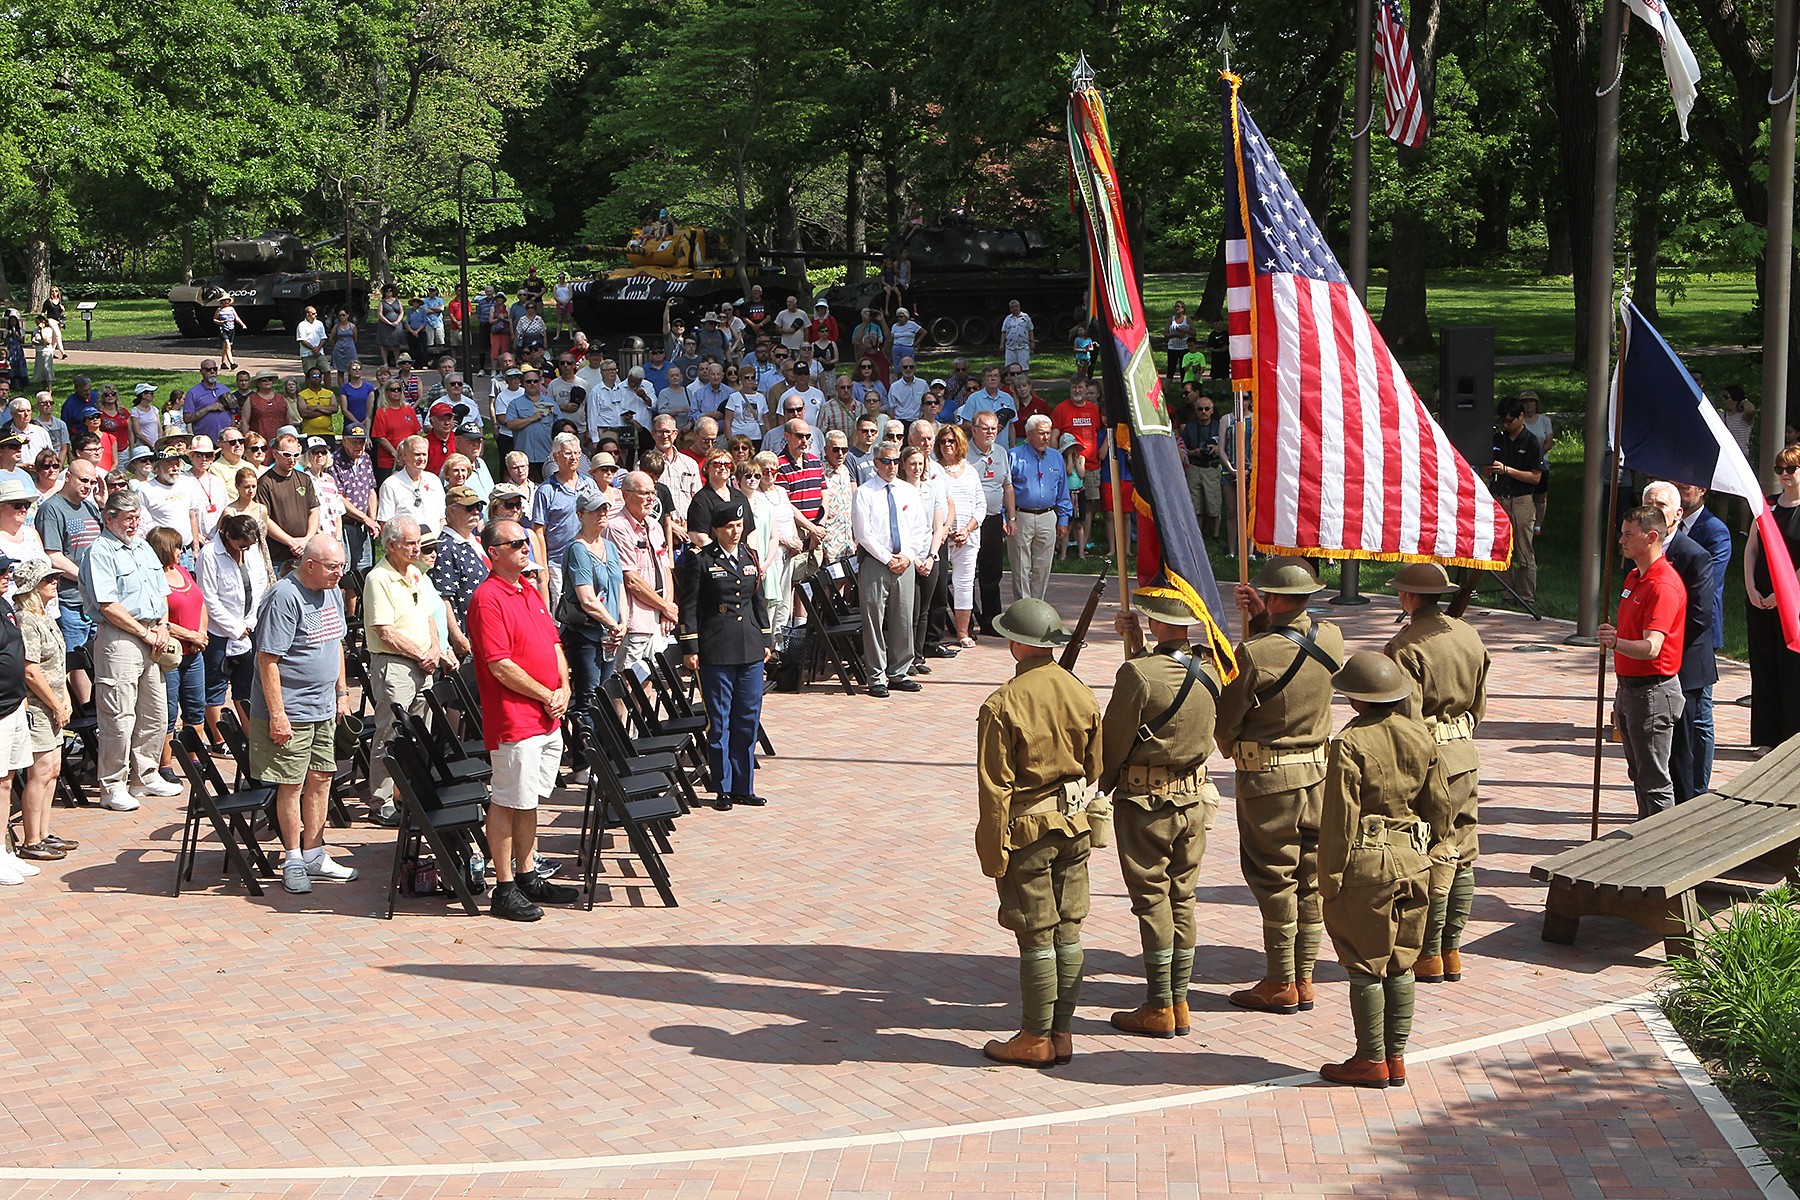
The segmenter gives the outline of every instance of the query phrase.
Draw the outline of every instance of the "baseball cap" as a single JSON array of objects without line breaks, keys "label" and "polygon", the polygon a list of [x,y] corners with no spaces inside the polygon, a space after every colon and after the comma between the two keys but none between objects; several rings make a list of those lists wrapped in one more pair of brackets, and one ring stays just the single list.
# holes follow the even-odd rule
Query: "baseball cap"
[{"label": "baseball cap", "polygon": [[479,439],[485,436],[484,426],[478,421],[469,421],[460,425],[456,431],[457,435],[463,437],[470,437]]},{"label": "baseball cap", "polygon": [[365,426],[358,424],[351,424],[345,428],[343,435],[345,439],[355,438],[360,439],[364,439],[368,436]]},{"label": "baseball cap", "polygon": [[156,386],[148,383],[140,383],[134,386],[133,392],[134,396],[148,393],[153,395],[157,391]]},{"label": "baseball cap", "polygon": [[827,301],[820,299],[815,302],[814,309],[829,309],[829,305]]},{"label": "baseball cap", "polygon": [[449,488],[446,492],[446,499],[448,503],[464,507],[479,507],[484,503],[478,493],[472,488],[466,485],[460,484]]},{"label": "baseball cap", "polygon": [[515,366],[507,369],[504,374],[505,378],[521,377],[524,373],[522,368]]},{"label": "baseball cap", "polygon": [[599,491],[583,491],[578,497],[576,506],[579,513],[597,512],[607,510],[612,506],[609,498]]},{"label": "baseball cap", "polygon": [[453,417],[455,413],[454,407],[448,402],[441,400],[434,403],[430,409],[430,416],[435,417],[448,415]]},{"label": "baseball cap", "polygon": [[937,378],[930,381],[929,386],[934,389],[941,388],[947,388],[947,381],[941,378]]},{"label": "baseball cap", "polygon": [[183,456],[172,450],[164,449],[159,449],[152,452],[153,460],[158,463],[167,462],[179,462]]},{"label": "baseball cap", "polygon": [[325,437],[314,436],[308,438],[306,442],[306,449],[309,453],[317,451],[329,451],[331,447],[329,442]]},{"label": "baseball cap", "polygon": [[101,416],[100,410],[94,405],[84,405],[78,407],[73,413],[74,420],[78,422]]},{"label": "baseball cap", "polygon": [[495,504],[507,499],[517,499],[522,501],[525,497],[525,492],[515,485],[502,483],[495,486],[490,493],[490,504]]},{"label": "baseball cap", "polygon": [[17,564],[13,558],[4,554],[0,554],[0,574],[11,573]]}]

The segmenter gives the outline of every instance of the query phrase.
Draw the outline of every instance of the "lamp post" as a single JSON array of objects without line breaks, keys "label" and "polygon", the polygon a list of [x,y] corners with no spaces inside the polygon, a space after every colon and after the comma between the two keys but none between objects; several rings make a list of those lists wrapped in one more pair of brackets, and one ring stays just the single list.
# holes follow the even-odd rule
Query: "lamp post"
[{"label": "lamp post", "polygon": [[460,158],[455,177],[458,209],[459,249],[459,299],[462,315],[462,336],[459,351],[460,370],[467,379],[471,372],[470,348],[472,341],[471,319],[473,314],[473,306],[469,291],[468,266],[468,210],[469,204],[464,185],[464,175],[469,166],[479,166],[485,169],[489,177],[488,195],[478,203],[495,203],[504,201],[498,194],[498,181],[496,167],[492,161],[464,153]]}]

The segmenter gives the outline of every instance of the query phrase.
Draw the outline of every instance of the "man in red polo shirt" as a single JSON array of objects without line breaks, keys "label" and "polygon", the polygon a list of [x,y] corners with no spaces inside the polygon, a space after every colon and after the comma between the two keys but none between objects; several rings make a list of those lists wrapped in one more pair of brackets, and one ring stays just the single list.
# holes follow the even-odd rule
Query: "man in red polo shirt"
[{"label": "man in red polo shirt", "polygon": [[538,806],[552,791],[562,753],[561,721],[570,701],[569,671],[555,625],[537,588],[522,583],[532,541],[521,523],[503,519],[484,529],[481,541],[491,561],[491,576],[476,588],[469,604],[468,629],[483,714],[483,736],[494,769],[487,831],[496,883],[491,909],[493,916],[514,921],[536,921],[543,916],[537,902],[572,903],[578,894],[575,888],[552,884],[530,869],[515,872],[514,864],[533,864]]},{"label": "man in red polo shirt", "polygon": [[1078,377],[1071,382],[1071,398],[1052,409],[1052,423],[1058,432],[1072,435],[1080,449],[1083,462],[1080,509],[1072,531],[1076,536],[1075,548],[1078,556],[1086,556],[1094,528],[1095,514],[1100,505],[1100,452],[1105,418],[1099,405],[1092,402],[1090,381]]},{"label": "man in red polo shirt", "polygon": [[1641,818],[1671,807],[1675,801],[1670,762],[1675,725],[1685,706],[1679,680],[1686,613],[1686,587],[1664,553],[1669,530],[1662,512],[1651,505],[1629,508],[1622,520],[1619,544],[1625,556],[1637,564],[1624,581],[1616,625],[1602,624],[1596,633],[1601,646],[1613,649],[1618,685],[1615,711]]},{"label": "man in red polo shirt", "polygon": [[445,459],[455,452],[455,428],[456,420],[453,405],[447,400],[437,400],[430,409],[430,425],[425,434],[428,446],[426,471],[440,475]]}]

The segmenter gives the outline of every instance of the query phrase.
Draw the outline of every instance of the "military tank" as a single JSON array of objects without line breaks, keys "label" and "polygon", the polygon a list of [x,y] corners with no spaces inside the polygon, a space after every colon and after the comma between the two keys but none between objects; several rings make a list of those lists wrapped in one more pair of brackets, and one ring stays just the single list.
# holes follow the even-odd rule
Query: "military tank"
[{"label": "military tank", "polygon": [[173,287],[168,294],[177,328],[186,336],[197,338],[214,336],[213,312],[228,295],[233,301],[246,332],[258,334],[277,321],[291,331],[302,320],[307,305],[315,306],[324,321],[339,307],[347,307],[359,325],[366,321],[368,296],[367,281],[347,280],[343,272],[314,271],[311,266],[311,252],[341,239],[341,235],[308,244],[288,230],[274,230],[255,237],[221,240],[213,246],[220,273]]},{"label": "military tank", "polygon": [[[571,293],[578,327],[614,343],[628,336],[661,340],[675,318],[683,320],[690,329],[697,327],[701,314],[727,301],[735,303],[745,295],[735,259],[726,256],[705,227],[660,225],[653,222],[640,228],[623,250],[626,263],[597,277],[572,284]],[[771,309],[779,307],[789,290],[804,295],[804,284],[753,258],[746,266],[746,275],[772,298]]]},{"label": "military tank", "polygon": [[[929,342],[939,346],[960,345],[969,348],[998,345],[1000,323],[1015,298],[1035,321],[1040,339],[1066,345],[1077,322],[1087,317],[1088,279],[1086,270],[1060,266],[1037,231],[1008,228],[979,228],[955,226],[917,226],[883,248],[883,257],[895,258],[904,251],[913,270],[909,299],[913,317],[926,328]],[[829,288],[822,294],[846,335],[860,320],[861,308],[883,308],[883,287],[879,274],[860,283]]]}]

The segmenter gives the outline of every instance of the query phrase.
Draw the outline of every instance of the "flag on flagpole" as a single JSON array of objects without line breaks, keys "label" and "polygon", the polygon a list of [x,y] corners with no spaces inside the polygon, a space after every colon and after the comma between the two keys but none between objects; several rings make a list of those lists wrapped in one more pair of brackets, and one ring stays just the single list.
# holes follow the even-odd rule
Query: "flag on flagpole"
[{"label": "flag on flagpole", "polygon": [[1768,566],[1785,644],[1800,652],[1800,587],[1785,542],[1754,471],[1710,402],[1660,334],[1627,298],[1620,303],[1624,333],[1620,360],[1613,379],[1615,427],[1609,439],[1617,444],[1625,467],[1655,478],[1699,486],[1744,498],[1757,519],[1762,553]]},{"label": "flag on flagpole", "polygon": [[1253,538],[1259,546],[1280,552],[1348,558],[1438,562],[1498,571],[1511,559],[1511,527],[1504,512],[1420,401],[1238,95],[1238,76],[1224,74],[1227,305],[1234,389],[1251,393],[1254,406],[1251,505]]},{"label": "flag on flagpole", "polygon": [[1658,38],[1664,67],[1678,119],[1682,140],[1688,141],[1687,118],[1696,100],[1700,70],[1697,60],[1663,0],[1627,0],[1630,9],[1654,30]]},{"label": "flag on flagpole", "polygon": [[1403,17],[1398,0],[1378,0],[1374,43],[1383,68],[1385,121],[1387,135],[1398,144],[1415,149],[1423,145],[1428,133],[1424,102],[1415,71]]},{"label": "flag on flagpole", "polygon": [[1138,524],[1137,573],[1141,589],[1180,597],[1208,615],[1204,636],[1227,676],[1235,674],[1234,655],[1224,629],[1225,611],[1188,490],[1182,461],[1143,313],[1102,99],[1083,55],[1075,70],[1067,113],[1072,175],[1085,215],[1094,303],[1108,330],[1101,343],[1109,427],[1114,429],[1115,444],[1127,450]]}]

